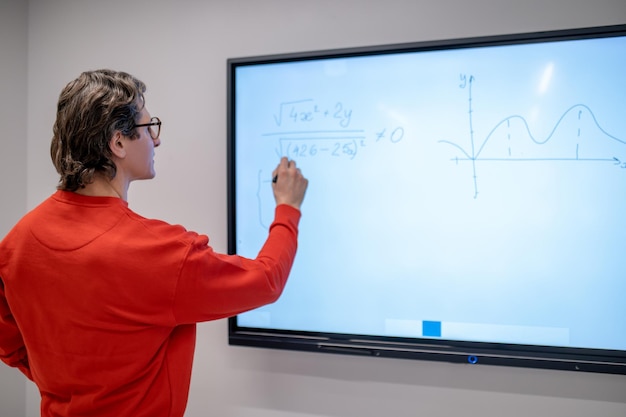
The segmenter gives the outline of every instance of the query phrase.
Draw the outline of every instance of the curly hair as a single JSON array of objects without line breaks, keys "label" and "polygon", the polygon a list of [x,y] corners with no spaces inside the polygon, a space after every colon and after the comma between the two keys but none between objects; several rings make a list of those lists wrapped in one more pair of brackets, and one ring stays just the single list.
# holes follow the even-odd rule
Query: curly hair
[{"label": "curly hair", "polygon": [[57,106],[57,115],[53,130],[53,136],[50,149],[52,161],[60,177],[58,190],[75,191],[92,182],[96,174],[103,174],[112,179],[116,176],[116,168],[109,145],[109,141],[117,131],[133,139],[138,137],[135,127],[136,120],[144,105],[145,84],[128,73],[104,69],[84,72],[76,79],[67,84],[60,94]]}]

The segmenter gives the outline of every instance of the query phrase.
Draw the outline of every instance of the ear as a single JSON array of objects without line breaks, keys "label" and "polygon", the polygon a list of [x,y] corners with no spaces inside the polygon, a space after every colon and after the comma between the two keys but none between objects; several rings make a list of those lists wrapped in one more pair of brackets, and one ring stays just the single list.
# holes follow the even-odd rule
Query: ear
[{"label": "ear", "polygon": [[112,138],[110,139],[109,143],[109,147],[114,157],[121,159],[125,158],[126,152],[124,138],[120,131],[116,131]]}]

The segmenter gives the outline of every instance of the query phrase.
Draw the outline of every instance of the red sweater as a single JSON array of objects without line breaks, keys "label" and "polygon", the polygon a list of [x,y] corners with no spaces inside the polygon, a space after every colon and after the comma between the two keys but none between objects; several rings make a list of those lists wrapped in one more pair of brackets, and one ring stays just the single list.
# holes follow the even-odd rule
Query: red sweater
[{"label": "red sweater", "polygon": [[0,244],[0,359],[20,370],[37,384],[42,396],[42,417],[94,416],[181,417],[186,407],[195,343],[195,323],[227,317],[275,301],[283,291],[296,251],[300,211],[285,205],[279,205],[267,240],[256,260],[218,254],[208,244],[208,237],[159,221],[144,218],[131,211],[122,199],[107,197],[88,197],[69,192],[58,191],[22,219]]}]

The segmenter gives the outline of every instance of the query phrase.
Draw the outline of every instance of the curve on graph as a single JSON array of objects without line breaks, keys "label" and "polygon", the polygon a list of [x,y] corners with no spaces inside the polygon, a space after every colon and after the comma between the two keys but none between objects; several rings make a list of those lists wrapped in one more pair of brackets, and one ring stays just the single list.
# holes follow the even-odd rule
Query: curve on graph
[{"label": "curve on graph", "polygon": [[626,141],[612,135],[602,128],[592,110],[586,104],[575,104],[565,111],[559,119],[550,133],[544,140],[539,140],[533,135],[525,118],[519,115],[513,115],[505,118],[496,124],[486,137],[482,144],[478,149],[475,155],[471,155],[463,148],[459,145],[450,141],[445,140],[441,140],[438,142],[449,144],[459,149],[469,160],[476,160],[480,155],[494,133],[501,125],[515,119],[519,119],[523,124],[530,139],[537,145],[543,145],[549,141],[557,130],[559,126],[568,114],[578,108],[584,109],[588,112],[597,128],[605,135],[609,138],[622,144],[626,145]]},{"label": "curve on graph", "polygon": [[446,140],[439,140],[438,143],[443,143],[451,145],[455,147],[461,151],[467,158],[469,160],[475,159],[467,152],[466,152],[464,148],[463,148],[459,145],[453,142]]},{"label": "curve on graph", "polygon": [[525,118],[518,115],[511,116],[504,119],[496,125],[488,135],[476,154],[474,158],[478,158],[483,149],[491,137],[493,133],[497,130],[499,126],[508,121],[514,119],[520,119],[524,125],[531,140],[538,145],[542,145],[548,142],[552,137],[566,116],[577,108],[582,108],[588,111],[593,120],[594,123],[599,130],[608,137],[623,144],[626,144],[626,142],[606,132],[600,125],[593,111],[587,106],[583,104],[575,104],[565,111],[559,119],[550,133],[544,141],[537,140],[532,134]]}]

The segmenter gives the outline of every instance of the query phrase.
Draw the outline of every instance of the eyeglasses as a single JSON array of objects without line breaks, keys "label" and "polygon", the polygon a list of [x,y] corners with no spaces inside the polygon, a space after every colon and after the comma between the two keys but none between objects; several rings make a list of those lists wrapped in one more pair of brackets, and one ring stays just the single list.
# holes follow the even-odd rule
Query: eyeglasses
[{"label": "eyeglasses", "polygon": [[137,124],[136,123],[135,128],[148,126],[149,128],[149,132],[152,139],[155,140],[159,138],[161,127],[162,122],[161,121],[158,117],[152,117],[149,123],[141,124]]}]

